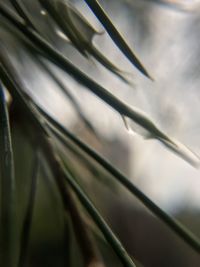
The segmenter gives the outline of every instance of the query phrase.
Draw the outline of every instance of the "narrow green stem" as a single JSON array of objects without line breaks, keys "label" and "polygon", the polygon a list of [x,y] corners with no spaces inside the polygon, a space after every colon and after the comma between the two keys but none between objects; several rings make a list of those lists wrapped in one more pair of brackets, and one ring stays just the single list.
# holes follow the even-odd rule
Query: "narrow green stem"
[{"label": "narrow green stem", "polygon": [[16,237],[17,239],[16,226],[17,223],[16,218],[16,211],[15,198],[16,196],[15,187],[14,162],[11,137],[9,119],[6,101],[3,88],[0,82],[0,190],[1,188],[0,196],[1,194],[0,221],[1,225],[0,232],[0,257],[1,259],[0,266],[12,267],[16,267],[16,255],[17,248]]},{"label": "narrow green stem", "polygon": [[[32,103],[27,104],[27,102],[24,97],[20,92],[20,90],[26,93],[27,89],[21,81],[17,73],[7,57],[6,63],[4,60],[5,65],[10,69],[5,68],[0,63],[0,74],[3,82],[9,90],[12,96],[15,96],[20,109],[22,104],[24,112],[27,119],[33,117],[31,121],[28,122],[32,124],[30,125],[35,128],[35,132],[37,132],[37,136],[40,140],[40,144],[45,153],[48,158],[52,170],[55,169],[55,178],[57,178],[58,185],[62,193],[63,200],[68,200],[63,182],[63,179],[66,178],[83,204],[90,214],[93,219],[99,227],[107,240],[111,245],[122,262],[125,267],[135,267],[135,265],[119,241],[106,224],[103,219],[90,202],[88,198],[81,193],[81,190],[71,183],[71,179],[62,164],[58,155],[54,152],[49,134],[49,130],[46,126],[45,122],[31,104]],[[3,59],[1,56],[0,54],[0,58]]]},{"label": "narrow green stem", "polygon": [[[53,130],[55,134],[59,135],[59,139],[65,144],[65,136],[71,140],[75,144],[83,151],[99,164],[113,176],[119,182],[129,191],[141,201],[149,210],[169,227],[173,231],[185,242],[189,245],[196,251],[200,254],[200,240],[192,233],[180,223],[165,212],[160,208],[144,194],[126,177],[117,169],[114,167],[104,158],[93,149],[85,143],[75,136],[59,123],[42,110],[45,117],[49,120],[51,129]],[[59,134],[60,131],[63,135]],[[51,126],[52,124],[55,128]]]},{"label": "narrow green stem", "polygon": [[35,201],[36,197],[37,181],[39,169],[39,155],[37,151],[34,159],[33,166],[33,167],[30,184],[30,190],[29,194],[28,203],[24,219],[21,236],[20,253],[18,264],[18,267],[25,267],[27,263],[28,252],[30,237],[31,228],[33,215]]},{"label": "narrow green stem", "polygon": [[118,47],[131,63],[146,76],[152,80],[153,80],[147,71],[139,60],[128,45],[122,36],[113,24],[111,20],[106,13],[97,0],[85,0],[85,1],[90,8],[101,23],[111,38]]},{"label": "narrow green stem", "polygon": [[164,133],[150,120],[146,114],[135,108],[131,107],[122,101],[96,82],[78,68],[72,63],[64,56],[60,52],[56,50],[47,42],[38,33],[31,29],[26,27],[26,25],[19,21],[16,17],[10,10],[0,3],[0,13],[5,17],[19,30],[41,51],[42,51],[43,55],[56,64],[83,85],[96,95],[120,114],[128,117],[149,131],[151,136],[159,139],[163,143],[167,142],[173,144],[173,141]]},{"label": "narrow green stem", "polygon": [[20,1],[21,0],[10,0],[11,3],[18,13],[20,17],[24,20],[27,25],[34,29],[35,29],[35,28],[29,17],[29,16],[26,11],[26,10],[23,5]]},{"label": "narrow green stem", "polygon": [[51,141],[46,138],[43,138],[40,143],[53,172],[60,191],[66,206],[70,203],[70,207],[72,202],[69,202],[69,194],[71,194],[68,187],[65,187],[64,180],[65,178],[68,183],[79,199],[82,204],[88,212],[101,231],[108,242],[116,253],[119,258],[125,267],[136,267],[126,251],[120,242],[94,206],[87,196],[83,191],[75,180],[67,170],[64,166],[58,155],[54,150]]}]

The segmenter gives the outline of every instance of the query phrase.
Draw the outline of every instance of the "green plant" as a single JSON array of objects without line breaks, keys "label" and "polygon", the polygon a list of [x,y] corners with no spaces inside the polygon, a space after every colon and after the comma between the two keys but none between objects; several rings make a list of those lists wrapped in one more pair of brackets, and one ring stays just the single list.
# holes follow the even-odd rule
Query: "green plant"
[{"label": "green plant", "polygon": [[[67,222],[66,213],[71,218],[73,229],[76,235],[85,266],[104,266],[98,248],[94,241],[89,227],[83,215],[83,208],[102,233],[106,241],[112,248],[124,266],[137,266],[136,261],[130,257],[110,228],[104,220],[80,185],[77,176],[81,176],[74,163],[70,156],[66,157],[67,150],[72,150],[89,168],[97,171],[96,163],[102,166],[117,182],[121,184],[144,204],[150,211],[167,225],[184,241],[199,253],[200,249],[200,241],[178,222],[163,211],[157,206],[117,169],[90,147],[58,122],[31,97],[28,89],[12,60],[5,43],[1,39],[0,50],[0,103],[1,117],[0,121],[1,179],[1,266],[13,267],[26,265],[34,204],[36,200],[37,182],[38,173],[41,168],[49,170],[54,178],[62,204],[62,214]],[[89,120],[85,117],[75,99],[65,89],[61,81],[51,68],[50,64],[56,65],[78,82],[100,98],[122,116],[127,125],[127,117],[146,130],[148,138],[156,138],[168,148],[195,166],[199,163],[198,158],[181,144],[160,130],[146,114],[128,105],[90,78],[88,74],[83,73],[78,67],[68,60],[66,55],[62,53],[51,44],[51,40],[44,36],[21,2],[16,0],[10,1],[16,12],[12,11],[7,2],[0,4],[1,28],[15,37],[31,58],[37,62],[37,66],[49,75],[65,93],[76,108],[83,121],[91,132],[98,135]],[[85,57],[92,56],[108,69],[125,82],[129,83],[124,72],[117,68],[114,64],[93,45],[92,40],[93,36],[98,33],[93,27],[76,9],[69,1],[63,1],[55,0],[51,1],[39,0],[38,2],[46,11],[63,34],[67,36],[73,46]],[[35,150],[33,161],[33,173],[30,180],[30,192],[22,226],[17,223],[12,223],[17,221],[16,194],[15,188],[17,183],[14,172],[14,164],[10,125],[18,124],[18,126]],[[142,73],[148,78],[153,79],[122,37],[98,2],[94,0],[85,0],[114,42],[130,62]],[[9,92],[12,102],[6,101],[5,90]]]}]

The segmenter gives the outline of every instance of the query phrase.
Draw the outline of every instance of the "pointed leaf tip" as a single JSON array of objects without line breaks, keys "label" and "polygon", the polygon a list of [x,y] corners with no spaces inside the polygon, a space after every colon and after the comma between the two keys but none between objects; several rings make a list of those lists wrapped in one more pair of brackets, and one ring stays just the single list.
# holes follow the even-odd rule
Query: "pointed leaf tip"
[{"label": "pointed leaf tip", "polygon": [[85,1],[90,8],[101,23],[111,38],[117,46],[131,63],[142,73],[151,80],[153,81],[154,80],[140,61],[131,49],[122,36],[118,31],[107,14],[106,13],[97,0],[85,0]]}]

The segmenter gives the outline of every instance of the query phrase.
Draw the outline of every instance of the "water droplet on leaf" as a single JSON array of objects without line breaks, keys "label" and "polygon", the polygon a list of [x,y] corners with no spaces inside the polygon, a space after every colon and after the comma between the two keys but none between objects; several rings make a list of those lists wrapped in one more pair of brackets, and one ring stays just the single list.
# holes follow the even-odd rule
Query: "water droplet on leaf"
[{"label": "water droplet on leaf", "polygon": [[47,14],[48,13],[44,10],[42,10],[40,11],[41,15],[46,16]]}]

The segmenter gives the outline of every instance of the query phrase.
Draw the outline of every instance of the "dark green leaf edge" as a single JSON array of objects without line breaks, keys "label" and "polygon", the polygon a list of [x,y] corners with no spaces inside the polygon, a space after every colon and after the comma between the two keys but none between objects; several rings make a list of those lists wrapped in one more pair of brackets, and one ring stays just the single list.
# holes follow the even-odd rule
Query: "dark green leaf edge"
[{"label": "dark green leaf edge", "polygon": [[[188,234],[184,227],[179,224],[178,224],[170,217],[166,216],[166,214],[162,215],[163,211],[161,210],[154,204],[150,202],[150,206],[149,204],[145,204],[146,196],[143,195],[143,193],[141,197],[141,192],[138,193],[137,191],[138,189],[134,187],[130,190],[133,190],[135,195],[141,198],[141,200],[143,199],[145,205],[154,212],[158,217],[163,218],[164,218],[164,220],[169,226],[171,225],[170,229],[171,228],[183,239],[189,244],[197,251],[199,252],[200,248],[199,250],[200,245],[199,244],[199,240],[195,240],[196,238],[191,237],[191,235],[188,236]],[[128,187],[132,185],[131,184],[127,179],[127,181],[122,182],[126,184],[128,181]],[[109,168],[111,167],[111,174],[113,171],[112,166],[109,167]],[[156,211],[159,213],[161,214],[159,215],[155,213]],[[2,11],[1,5],[0,7],[0,11]],[[123,176],[122,176],[120,179],[123,177],[122,181],[125,177]],[[150,201],[147,197],[147,202]],[[116,171],[115,168],[114,170]]]},{"label": "dark green leaf edge", "polygon": [[26,210],[25,215],[23,222],[22,232],[21,233],[20,248],[20,252],[18,264],[18,267],[25,267],[27,263],[28,253],[30,238],[31,228],[35,202],[36,198],[37,187],[37,183],[40,166],[40,161],[39,154],[37,151],[34,157],[30,184],[30,191]]},{"label": "dark green leaf edge", "polygon": [[[10,63],[8,58],[5,58],[7,53],[5,53],[0,55],[0,62],[3,61],[4,65],[0,64],[0,76],[4,85],[8,88],[10,92],[15,98],[20,108],[22,106],[26,115],[33,123],[32,125],[43,140],[48,140],[50,135],[48,134],[49,130],[45,127],[44,122],[40,117],[37,111],[34,107],[30,105],[32,103],[27,103],[28,100],[26,100],[20,91],[27,92],[25,87],[20,80],[16,72]],[[107,225],[104,220],[94,207],[93,205],[80,189],[76,183],[71,183],[71,179],[67,176],[68,174],[62,166],[60,168],[65,174],[66,179],[67,179],[83,204],[90,214],[92,218],[97,224],[99,228],[103,233],[106,239],[111,245],[122,262],[126,267],[135,267],[135,265],[132,261],[128,254],[112,231]],[[49,142],[44,141],[44,144]],[[3,49],[0,50],[3,53]],[[13,74],[10,76],[10,72]],[[58,162],[60,163],[60,159]],[[40,143],[43,144],[43,142]]]},{"label": "dark green leaf edge", "polygon": [[84,0],[104,27],[111,38],[118,47],[131,63],[142,73],[147,77],[153,80],[153,79],[147,71],[128,45],[122,36],[113,24],[111,20],[106,13],[97,0]]},{"label": "dark green leaf edge", "polygon": [[[93,57],[101,64],[110,71],[116,75],[120,79],[127,84],[131,85],[131,83],[125,76],[126,73],[121,70],[105,56],[93,45],[92,40],[87,38],[76,26],[73,21],[70,14],[70,10],[73,6],[69,3],[60,2],[61,6],[60,9],[60,13],[58,7],[54,1],[39,0],[42,7],[46,10],[53,20],[59,27],[64,34],[68,37],[73,45],[81,54],[87,58],[91,55]],[[83,26],[86,20],[75,8],[73,8],[79,15],[82,20]],[[66,9],[65,18],[64,14],[60,14]],[[93,27],[87,22],[91,29]],[[97,33],[94,31],[94,35]]]},{"label": "dark green leaf edge", "polygon": [[44,111],[40,109],[40,110],[50,123],[49,126],[57,136],[62,143],[65,144],[65,136],[69,139],[94,160],[99,164],[113,176],[120,183],[130,192],[142,202],[147,208],[149,210],[157,217],[162,221],[173,231],[184,241],[194,249],[195,251],[200,252],[200,240],[186,228],[184,226],[161,209],[154,203],[145,195],[127,178],[118,170],[112,166],[109,162],[94,150],[70,132],[64,127],[55,120]]},{"label": "dark green leaf edge", "polygon": [[4,16],[16,27],[27,37],[31,40],[34,45],[36,45],[43,54],[46,57],[72,76],[81,84],[87,87],[91,91],[114,109],[122,115],[131,119],[148,131],[149,131],[149,137],[158,139],[161,142],[169,149],[177,154],[187,161],[195,167],[198,167],[199,163],[199,159],[193,154],[195,161],[190,159],[189,155],[182,155],[182,153],[188,153],[185,151],[181,151],[177,142],[173,140],[169,137],[163,132],[150,120],[146,114],[141,111],[129,106],[94,81],[70,62],[69,60],[56,50],[48,43],[36,32],[26,27],[26,25],[19,21],[12,12],[1,3],[0,4],[0,13]]},{"label": "dark green leaf edge", "polygon": [[13,7],[14,7],[18,14],[25,22],[28,26],[33,28],[34,30],[35,28],[32,22],[29,18],[29,16],[26,10],[20,0],[10,0],[11,3]]},{"label": "dark green leaf edge", "polygon": [[[132,85],[132,83],[122,74],[126,74],[124,72],[119,69],[111,62],[98,51],[93,45],[89,44],[87,45],[86,45],[88,52],[91,53],[94,58],[98,61],[106,68],[117,76],[124,82],[130,85]],[[33,23],[29,18],[25,8],[23,6],[21,2],[16,0],[10,0],[12,4],[18,13],[20,17],[24,20],[26,24],[34,30],[39,33],[38,29],[35,27]],[[80,53],[85,55],[87,58],[88,56],[81,47],[77,46],[79,42],[75,39],[74,41],[73,36],[73,30],[71,35],[70,31],[69,30],[68,32],[69,36],[67,36],[71,39],[72,37],[72,43]],[[57,18],[58,17],[51,14],[55,11],[51,8],[46,10],[48,11],[50,15],[52,15],[52,19],[57,23]],[[51,7],[52,6],[48,3],[44,2],[46,7],[46,5]],[[61,24],[59,23],[57,24],[59,25]]]},{"label": "dark green leaf edge", "polygon": [[44,70],[54,81],[57,85],[62,91],[67,98],[71,102],[77,113],[77,114],[82,121],[83,121],[85,125],[92,134],[97,137],[101,139],[101,138],[98,132],[97,132],[92,124],[84,114],[84,113],[81,107],[74,97],[70,92],[66,85],[59,79],[48,64],[38,57],[37,60],[37,62]]},{"label": "dark green leaf edge", "polygon": [[131,267],[136,267],[136,266],[131,259],[123,247],[110,228],[104,220],[91,201],[87,196],[87,195],[79,185],[74,177],[73,178],[67,169],[68,168],[64,168],[64,171],[66,180],[69,184],[79,199],[82,204],[83,205],[99,228],[103,233],[106,239],[113,249],[114,249],[121,260],[124,266]]},{"label": "dark green leaf edge", "polygon": [[16,266],[16,257],[17,237],[16,226],[14,222],[16,221],[16,215],[15,213],[16,209],[15,202],[16,194],[15,181],[14,164],[14,160],[9,119],[7,106],[4,89],[1,83],[1,77],[0,80],[0,153],[0,188],[1,192],[0,194],[1,198],[0,217],[0,227],[1,225],[0,234],[1,266],[14,267]]}]

